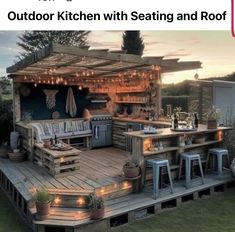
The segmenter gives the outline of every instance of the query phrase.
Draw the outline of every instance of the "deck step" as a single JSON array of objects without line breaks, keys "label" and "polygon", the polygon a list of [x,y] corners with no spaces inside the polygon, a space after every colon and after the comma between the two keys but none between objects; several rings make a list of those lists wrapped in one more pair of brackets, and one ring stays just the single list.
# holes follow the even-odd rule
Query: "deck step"
[{"label": "deck step", "polygon": [[89,196],[92,192],[93,191],[87,190],[80,190],[62,189],[48,189],[49,193],[53,196],[52,207],[63,207],[76,208],[80,208],[85,209],[83,208],[88,208]]},{"label": "deck step", "polygon": [[121,181],[123,182],[113,184],[111,185],[104,186],[101,188],[95,189],[94,191],[90,190],[84,190],[62,189],[48,189],[48,190],[53,197],[54,199],[52,203],[52,207],[62,207],[87,209],[88,207],[89,199],[89,195],[95,191],[96,195],[100,196],[106,201],[114,199],[125,196],[131,193],[132,193],[132,188],[133,190],[131,183],[127,181]]}]

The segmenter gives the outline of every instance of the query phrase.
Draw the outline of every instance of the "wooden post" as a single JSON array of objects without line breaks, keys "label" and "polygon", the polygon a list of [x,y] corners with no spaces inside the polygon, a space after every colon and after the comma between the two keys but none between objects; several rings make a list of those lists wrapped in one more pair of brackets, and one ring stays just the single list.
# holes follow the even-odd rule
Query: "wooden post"
[{"label": "wooden post", "polygon": [[134,157],[138,162],[140,166],[141,170],[141,182],[140,186],[142,186],[139,188],[143,188],[144,187],[145,171],[145,162],[143,154],[142,156],[143,152],[143,142],[142,138],[133,137],[132,140],[132,153]]},{"label": "wooden post", "polygon": [[160,114],[162,107],[162,92],[161,87],[162,89],[162,84],[161,73],[159,69],[158,73],[157,82],[157,113]]},{"label": "wooden post", "polygon": [[20,100],[20,96],[18,88],[19,87],[18,84],[14,83],[14,80],[13,82],[13,120],[14,132],[15,130],[15,124],[21,120],[21,113]]}]

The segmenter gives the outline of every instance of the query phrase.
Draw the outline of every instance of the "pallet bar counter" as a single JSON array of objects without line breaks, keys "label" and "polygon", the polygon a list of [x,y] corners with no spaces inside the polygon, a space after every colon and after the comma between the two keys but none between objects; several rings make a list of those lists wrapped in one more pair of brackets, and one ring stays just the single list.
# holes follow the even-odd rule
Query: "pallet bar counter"
[{"label": "pallet bar counter", "polygon": [[[171,130],[171,128],[167,128],[157,129],[157,134],[146,134],[142,131],[138,131],[128,132],[125,133],[127,137],[131,138],[132,142],[132,154],[133,158],[137,159],[141,167],[142,171],[142,186],[149,181],[152,177],[146,170],[146,161],[149,159],[160,158],[169,160],[171,172],[173,179],[177,179],[179,170],[179,164],[180,154],[184,152],[194,152],[200,154],[202,163],[205,163],[208,149],[212,147],[218,147],[222,146],[223,141],[225,132],[231,129],[230,127],[219,127],[216,129],[207,129],[207,125],[199,125],[199,127],[197,130],[189,132],[176,132]],[[190,143],[187,142],[190,137]]]}]

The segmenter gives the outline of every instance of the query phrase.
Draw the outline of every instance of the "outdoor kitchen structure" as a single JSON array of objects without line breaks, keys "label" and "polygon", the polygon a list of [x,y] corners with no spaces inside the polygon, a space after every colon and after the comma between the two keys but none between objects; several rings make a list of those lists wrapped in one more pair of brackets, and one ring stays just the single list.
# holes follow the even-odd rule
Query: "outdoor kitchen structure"
[{"label": "outdoor kitchen structure", "polygon": [[[221,162],[221,175],[210,171],[217,168],[212,161],[213,153],[207,153],[212,148],[222,149],[225,134],[232,128],[220,127],[208,130],[206,124],[189,130],[172,130],[168,114],[162,110],[161,97],[162,74],[167,73],[201,68],[201,61],[181,62],[177,59],[164,59],[164,57],[144,57],[126,54],[122,51],[109,51],[105,49],[94,49],[62,46],[57,44],[51,44],[10,67],[6,70],[13,82],[14,96],[14,120],[15,136],[22,138],[22,147],[27,153],[27,160],[20,163],[14,163],[6,159],[0,159],[0,186],[32,229],[39,232],[56,231],[74,232],[105,231],[156,213],[163,209],[177,206],[185,202],[231,187],[233,183],[230,171],[225,172],[224,166],[229,165],[229,155],[224,153]],[[45,186],[54,197],[49,216],[43,221],[36,216],[36,210],[31,197],[40,186]],[[95,193],[104,199],[105,213],[101,220],[91,220],[88,202],[90,193]],[[126,160],[134,157],[142,169],[138,178],[126,178],[123,174],[123,166]],[[199,175],[199,182],[191,183],[191,177]],[[188,155],[194,154],[192,160],[188,162]],[[183,144],[182,140],[192,141]],[[190,169],[184,169],[188,164]],[[170,185],[171,189],[168,188],[164,185]]]}]

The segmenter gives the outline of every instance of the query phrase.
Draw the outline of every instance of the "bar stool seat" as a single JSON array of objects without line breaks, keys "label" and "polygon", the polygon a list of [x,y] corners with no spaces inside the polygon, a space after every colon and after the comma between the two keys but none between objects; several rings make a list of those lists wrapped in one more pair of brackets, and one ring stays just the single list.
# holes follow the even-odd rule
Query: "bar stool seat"
[{"label": "bar stool seat", "polygon": [[191,177],[191,172],[193,169],[192,161],[197,161],[199,166],[200,174],[200,178],[203,185],[204,183],[204,177],[202,167],[201,159],[199,154],[195,154],[190,152],[184,152],[186,153],[182,153],[180,157],[180,162],[179,175],[179,179],[180,179],[182,174],[182,170],[183,160],[185,161],[185,186],[186,188],[190,188],[194,181]]},{"label": "bar stool seat", "polygon": [[150,159],[148,160],[147,161],[147,167],[151,167],[153,170],[153,199],[156,199],[159,195],[160,193],[159,184],[161,176],[160,169],[164,167],[167,169],[168,176],[170,184],[169,187],[172,194],[174,192],[172,179],[171,176],[170,170],[169,161],[165,159]]},{"label": "bar stool seat", "polygon": [[229,168],[225,168],[223,165],[223,158],[227,159],[228,165],[229,167],[229,154],[227,149],[219,148],[213,148],[208,150],[206,165],[205,171],[208,171],[208,168],[211,155],[213,157],[212,168],[213,172],[217,174],[219,178],[224,176],[223,175],[226,173],[231,172]]}]

